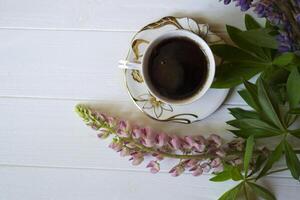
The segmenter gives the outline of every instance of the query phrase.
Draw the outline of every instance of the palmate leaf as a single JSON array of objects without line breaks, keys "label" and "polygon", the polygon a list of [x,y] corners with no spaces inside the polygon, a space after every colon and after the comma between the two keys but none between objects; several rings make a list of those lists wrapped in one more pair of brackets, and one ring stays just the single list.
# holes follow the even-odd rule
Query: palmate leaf
[{"label": "palmate leaf", "polygon": [[276,200],[276,197],[269,191],[265,188],[261,186],[251,182],[247,182],[247,183],[257,196],[261,197],[266,200]]},{"label": "palmate leaf", "polygon": [[258,100],[261,106],[262,111],[263,111],[266,116],[273,124],[279,128],[284,131],[285,129],[281,121],[280,116],[278,105],[275,102],[274,98],[272,98],[272,97],[267,86],[261,77],[258,80]]},{"label": "palmate leaf", "polygon": [[259,115],[256,112],[242,109],[243,108],[230,108],[227,110],[229,110],[231,115],[232,115],[237,119],[241,119],[245,118],[252,119],[260,119]]},{"label": "palmate leaf", "polygon": [[261,107],[259,102],[258,99],[258,90],[256,85],[251,83],[248,81],[244,81],[244,85],[246,89],[244,92],[239,92],[239,93],[241,96],[246,102],[249,105],[258,112],[262,111],[261,110]]},{"label": "palmate leaf", "polygon": [[245,177],[247,177],[248,173],[249,165],[252,157],[254,146],[254,136],[252,135],[247,139],[246,143],[246,147],[244,157],[244,169]]},{"label": "palmate leaf", "polygon": [[212,178],[211,177],[210,181],[217,182],[221,182],[226,181],[231,179],[235,181],[238,181],[243,179],[243,177],[241,173],[239,168],[229,165],[225,165],[225,169],[221,172],[217,174]]},{"label": "palmate leaf", "polygon": [[269,52],[265,52],[262,48],[254,44],[254,45],[249,42],[244,38],[239,35],[239,34],[243,32],[243,31],[237,28],[232,26],[226,25],[227,32],[229,35],[232,41],[240,48],[248,52],[254,53],[258,56],[266,61],[271,61],[271,59],[269,55]]},{"label": "palmate leaf", "polygon": [[290,106],[291,109],[298,107],[300,102],[300,75],[298,70],[296,66],[291,72],[288,78],[287,83],[287,93]]},{"label": "palmate leaf", "polygon": [[300,129],[298,129],[290,131],[291,134],[295,137],[299,138],[300,140]]},{"label": "palmate leaf", "polygon": [[252,135],[256,138],[263,138],[276,136],[280,135],[277,132],[267,131],[263,129],[242,129],[238,130],[228,130],[238,137],[247,138]]},{"label": "palmate leaf", "polygon": [[288,52],[283,54],[282,54],[274,59],[273,62],[274,65],[280,66],[284,66],[297,62],[298,58],[297,57],[294,53]]},{"label": "palmate leaf", "polygon": [[224,171],[217,174],[217,175],[210,179],[210,181],[217,182],[223,182],[231,179],[231,171],[229,170],[224,170]]},{"label": "palmate leaf", "polygon": [[254,56],[247,52],[243,50],[233,46],[226,44],[218,44],[214,45],[211,45],[210,47],[215,55],[216,55],[227,61],[238,62],[249,62],[253,64],[251,65],[255,65],[257,63],[264,63],[264,60],[255,56]]},{"label": "palmate leaf", "polygon": [[261,120],[255,119],[250,119],[244,118],[246,119],[238,119],[229,121],[226,123],[237,128],[244,129],[259,129],[263,130],[267,132],[273,132],[279,134],[283,133],[275,127],[269,124],[268,123]]},{"label": "palmate leaf", "polygon": [[260,24],[250,15],[249,14],[245,14],[245,25],[247,30],[258,29],[262,28]]},{"label": "palmate leaf", "polygon": [[288,167],[289,168],[292,175],[295,179],[299,181],[300,175],[300,162],[291,145],[286,141],[284,141],[284,146],[286,158],[286,163]]},{"label": "palmate leaf", "polygon": [[215,79],[212,86],[214,88],[230,88],[238,85],[244,81],[242,80],[247,80],[251,78],[255,75],[262,71],[266,66],[262,65],[254,65],[251,63],[225,63],[218,66],[216,74]]},{"label": "palmate leaf", "polygon": [[284,145],[283,140],[275,149],[270,155],[265,165],[259,174],[256,178],[256,180],[260,178],[266,174],[272,167],[274,163],[278,161],[281,157],[283,153],[284,149]]},{"label": "palmate leaf", "polygon": [[236,200],[239,193],[242,187],[242,183],[239,184],[230,190],[224,193],[218,200]]},{"label": "palmate leaf", "polygon": [[278,49],[278,43],[275,37],[275,36],[270,35],[271,29],[261,28],[263,29],[258,29],[246,31],[239,33],[239,37],[240,36],[250,43],[258,46],[273,49]]}]

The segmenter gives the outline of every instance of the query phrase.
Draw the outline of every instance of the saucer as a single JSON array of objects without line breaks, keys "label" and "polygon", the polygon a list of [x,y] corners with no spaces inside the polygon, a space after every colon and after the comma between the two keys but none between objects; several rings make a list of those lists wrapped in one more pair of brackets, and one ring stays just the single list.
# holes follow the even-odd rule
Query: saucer
[{"label": "saucer", "polygon": [[[125,82],[128,93],[135,104],[142,112],[153,119],[160,121],[167,121],[188,124],[201,120],[207,117],[217,110],[222,104],[228,94],[229,89],[209,89],[201,98],[190,104],[184,105],[174,105],[165,103],[160,101],[150,94],[139,71],[137,70],[125,69],[124,74]],[[214,33],[210,31],[207,24],[199,24],[194,20],[190,18],[177,18],[172,16],[168,16],[149,24],[144,27],[135,34],[132,40],[131,47],[129,50],[126,60],[133,62],[140,62],[142,58],[144,50],[150,42],[162,34],[172,30],[183,29],[191,31],[202,37],[209,45],[214,44],[219,44],[224,43],[224,40]],[[217,58],[215,58],[217,64],[221,61]]]}]

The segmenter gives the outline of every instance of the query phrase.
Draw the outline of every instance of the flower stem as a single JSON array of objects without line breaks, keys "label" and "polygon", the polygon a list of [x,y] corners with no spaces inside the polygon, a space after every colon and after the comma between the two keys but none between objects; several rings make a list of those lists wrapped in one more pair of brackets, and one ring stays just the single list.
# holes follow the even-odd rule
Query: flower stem
[{"label": "flower stem", "polygon": [[284,171],[288,170],[288,168],[281,168],[283,169],[279,169],[271,171],[267,173],[266,172],[266,176],[272,174]]}]

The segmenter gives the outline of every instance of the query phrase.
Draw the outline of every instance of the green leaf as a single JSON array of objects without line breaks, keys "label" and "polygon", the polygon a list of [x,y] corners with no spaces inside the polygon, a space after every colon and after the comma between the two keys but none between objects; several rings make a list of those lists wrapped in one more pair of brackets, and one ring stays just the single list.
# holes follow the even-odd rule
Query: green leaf
[{"label": "green leaf", "polygon": [[258,56],[266,61],[271,61],[268,50],[266,53],[261,47],[260,47],[254,44],[254,45],[250,43],[245,39],[239,35],[239,34],[243,32],[243,31],[237,28],[232,26],[226,25],[227,32],[229,35],[232,41],[239,47],[244,50],[249,52],[250,53],[254,53]]},{"label": "green leaf", "polygon": [[255,165],[253,170],[252,170],[250,175],[248,176],[250,176],[256,173],[260,170],[262,166],[266,161],[267,158],[266,157],[264,154],[260,154],[257,158],[255,162]]},{"label": "green leaf", "polygon": [[240,130],[228,130],[231,132],[235,135],[239,137],[246,138],[247,138],[252,135],[256,138],[263,138],[276,136],[280,135],[276,132],[268,131],[261,129],[242,129]]},{"label": "green leaf", "polygon": [[255,63],[261,63],[265,61],[261,59],[253,56],[247,52],[243,50],[233,46],[225,44],[217,44],[215,45],[211,45],[210,47],[215,55],[216,55],[227,61],[238,62],[244,62],[244,61],[252,63],[252,65],[255,65]]},{"label": "green leaf", "polygon": [[235,119],[237,120],[233,120],[226,122],[226,123],[237,128],[244,129],[259,129],[263,130],[267,132],[273,132],[279,134],[283,133],[275,127],[261,120],[255,119]]},{"label": "green leaf", "polygon": [[257,177],[256,180],[260,178],[266,174],[272,167],[274,163],[278,161],[281,157],[283,153],[284,147],[283,140],[275,149],[270,155],[265,165],[262,170]]},{"label": "green leaf", "polygon": [[275,104],[274,99],[270,94],[268,89],[266,85],[262,79],[260,77],[258,80],[258,99],[262,110],[268,119],[275,125],[282,130],[284,130],[284,128],[280,119],[279,114],[279,109],[277,104]]},{"label": "green leaf", "polygon": [[300,176],[300,162],[291,145],[286,141],[284,143],[285,154],[286,156],[286,161],[288,168],[289,168],[292,175],[296,180],[299,180]]},{"label": "green leaf", "polygon": [[255,112],[254,111],[250,111],[239,108],[230,108],[227,110],[229,110],[231,115],[232,115],[237,119],[249,118],[250,119],[259,119],[259,115]]},{"label": "green leaf", "polygon": [[218,66],[217,69],[215,80],[212,85],[213,88],[231,88],[236,86],[243,82],[243,80],[247,80],[251,78],[255,75],[262,71],[265,67],[260,67],[257,65],[255,65],[247,63],[225,63]]},{"label": "green leaf", "polygon": [[242,184],[241,183],[239,184],[233,188],[223,194],[218,200],[236,200],[241,188],[242,188]]},{"label": "green leaf", "polygon": [[295,60],[296,56],[294,53],[289,52],[287,53],[281,54],[281,55],[277,57],[273,60],[273,64],[279,66],[285,66],[292,63]]},{"label": "green leaf", "polygon": [[295,137],[299,138],[300,140],[300,129],[298,129],[290,131],[291,134]]},{"label": "green leaf", "polygon": [[247,14],[245,16],[245,25],[247,30],[258,29],[262,28],[261,26],[251,15]]},{"label": "green leaf", "polygon": [[262,28],[264,29],[258,29],[246,31],[239,33],[239,35],[250,43],[258,46],[263,47],[274,49],[278,49],[278,43],[275,37],[276,36],[272,36],[269,34],[271,31],[272,30],[268,29]]},{"label": "green leaf", "polygon": [[239,94],[242,98],[248,105],[256,110],[258,109],[258,108],[255,101],[250,94],[245,88],[244,90],[242,90],[238,91]]},{"label": "green leaf", "polygon": [[256,195],[261,197],[266,200],[276,200],[276,197],[269,191],[265,188],[261,186],[251,182],[247,182],[248,186],[249,185]]},{"label": "green leaf", "polygon": [[290,108],[294,108],[298,107],[300,100],[300,76],[299,72],[297,68],[294,68],[290,74],[287,81],[287,91],[288,99],[290,104]]},{"label": "green leaf", "polygon": [[[247,102],[245,99],[243,94],[242,94],[243,96],[242,97],[248,104],[249,105],[254,109],[259,112],[260,112],[261,108],[260,104],[258,100],[258,90],[256,85],[251,83],[248,81],[244,81],[244,85],[246,89],[248,94],[246,96]],[[249,104],[248,102],[249,100]],[[241,93],[240,94],[241,96]]]},{"label": "green leaf", "polygon": [[224,171],[217,174],[217,175],[210,179],[210,181],[217,182],[221,182],[229,180],[232,178],[231,174],[231,170],[224,170]]},{"label": "green leaf", "polygon": [[292,109],[288,112],[291,114],[293,114],[300,115],[300,108],[295,108],[293,109]]},{"label": "green leaf", "polygon": [[232,180],[237,181],[244,179],[243,178],[243,177],[241,173],[239,168],[237,167],[233,167],[231,171],[231,176]]},{"label": "green leaf", "polygon": [[248,170],[250,162],[252,157],[254,145],[254,136],[252,135],[247,139],[245,152],[244,157],[244,166],[245,176],[246,178],[248,174]]}]

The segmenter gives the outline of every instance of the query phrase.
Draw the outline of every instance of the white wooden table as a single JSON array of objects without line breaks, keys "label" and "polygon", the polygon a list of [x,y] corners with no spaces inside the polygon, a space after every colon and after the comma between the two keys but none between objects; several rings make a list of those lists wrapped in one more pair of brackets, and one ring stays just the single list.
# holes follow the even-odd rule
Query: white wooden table
[{"label": "white wooden table", "polygon": [[[125,56],[132,34],[145,24],[166,15],[185,16],[193,17],[200,22],[210,23],[212,29],[226,38],[223,25],[228,24],[242,27],[242,14],[233,5],[225,7],[216,0],[46,0],[0,0],[0,150],[0,200],[57,200],[90,200],[94,199],[123,200],[153,199],[190,200],[216,199],[219,195],[233,185],[233,183],[210,183],[208,175],[195,178],[188,174],[175,179],[166,173],[173,161],[166,161],[161,173],[154,175],[150,174],[144,166],[132,167],[126,158],[121,158],[107,147],[108,142],[100,141],[90,129],[85,126],[72,110],[78,102],[96,103],[106,112],[120,116],[126,116],[130,119],[142,124],[150,124],[156,128],[180,134],[218,133],[225,137],[231,137],[226,131],[225,121],[230,118],[226,108],[244,104],[234,91],[220,110],[204,121],[188,126],[154,122],[141,114],[130,101],[122,83],[122,72],[116,68],[117,60]],[[300,186],[287,173],[265,178],[265,184],[274,191],[278,198],[286,200],[298,198]]]}]

